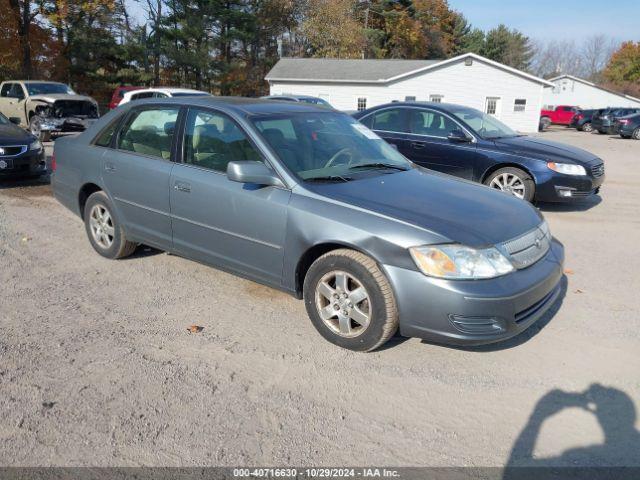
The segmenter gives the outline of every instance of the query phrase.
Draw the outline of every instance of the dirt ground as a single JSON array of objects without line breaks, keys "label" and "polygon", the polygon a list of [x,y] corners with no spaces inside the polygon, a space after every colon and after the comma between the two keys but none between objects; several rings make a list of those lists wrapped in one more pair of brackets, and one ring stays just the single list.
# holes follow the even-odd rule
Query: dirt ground
[{"label": "dirt ground", "polygon": [[[0,191],[0,466],[49,466],[357,465],[418,466],[584,465],[640,465],[640,439],[637,413],[640,406],[640,142],[555,128],[542,136],[586,148],[606,160],[607,176],[601,198],[567,207],[541,206],[555,236],[565,243],[567,276],[564,296],[544,320],[517,338],[498,346],[461,349],[396,338],[382,350],[369,354],[350,353],[325,342],[313,329],[302,303],[282,293],[175,256],[142,247],[133,258],[109,262],[90,249],[81,221],[53,200],[48,182],[2,182]],[[200,334],[186,331],[192,323],[205,327]]]}]

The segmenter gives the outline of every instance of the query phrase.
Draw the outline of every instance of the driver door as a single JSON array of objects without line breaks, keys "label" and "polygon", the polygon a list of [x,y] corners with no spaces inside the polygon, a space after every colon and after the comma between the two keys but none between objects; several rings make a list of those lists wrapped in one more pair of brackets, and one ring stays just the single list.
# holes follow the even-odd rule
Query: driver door
[{"label": "driver door", "polygon": [[182,163],[175,164],[170,181],[170,192],[174,248],[186,256],[211,264],[218,265],[262,280],[268,283],[280,285],[282,279],[283,259],[287,220],[287,212],[291,191],[280,187],[245,184],[229,180],[226,174],[227,164],[232,161],[265,161],[239,124],[224,113],[208,109],[190,108],[185,122],[182,150]]}]

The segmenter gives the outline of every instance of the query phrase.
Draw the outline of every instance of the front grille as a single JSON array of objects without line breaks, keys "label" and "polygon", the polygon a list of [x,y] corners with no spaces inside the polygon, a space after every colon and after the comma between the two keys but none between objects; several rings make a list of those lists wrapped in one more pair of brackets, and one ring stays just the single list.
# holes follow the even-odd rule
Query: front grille
[{"label": "front grille", "polygon": [[10,157],[17,156],[27,151],[27,145],[20,145],[4,146],[0,145],[0,157]]},{"label": "front grille", "polygon": [[543,257],[549,250],[551,243],[551,235],[547,223],[543,222],[540,226],[529,232],[521,236],[506,242],[501,245],[502,248],[507,254],[516,268],[521,269],[525,268],[535,263]]},{"label": "front grille", "polygon": [[604,163],[602,163],[591,167],[591,172],[594,177],[599,177],[604,175],[605,171]]}]

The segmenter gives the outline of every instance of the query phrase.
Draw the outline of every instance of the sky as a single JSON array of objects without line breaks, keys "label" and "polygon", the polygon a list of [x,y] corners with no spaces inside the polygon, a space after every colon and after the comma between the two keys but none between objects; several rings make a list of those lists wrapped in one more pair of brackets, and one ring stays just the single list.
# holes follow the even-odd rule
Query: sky
[{"label": "sky", "polygon": [[509,27],[518,29],[526,35],[537,40],[565,39],[578,41],[593,34],[605,34],[621,41],[629,40],[640,41],[640,0],[611,1],[595,0],[449,0],[450,6],[464,14],[474,26],[486,30],[503,23]]}]

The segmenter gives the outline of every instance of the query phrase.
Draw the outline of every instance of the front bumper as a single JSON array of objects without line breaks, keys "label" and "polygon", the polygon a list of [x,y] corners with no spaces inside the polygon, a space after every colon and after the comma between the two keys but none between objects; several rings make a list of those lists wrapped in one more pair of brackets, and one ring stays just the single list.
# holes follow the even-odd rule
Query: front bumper
[{"label": "front bumper", "polygon": [[385,270],[394,288],[399,312],[401,335],[420,338],[435,342],[456,345],[481,345],[505,340],[522,332],[538,320],[551,308],[562,291],[561,280],[563,276],[564,248],[555,238],[548,253],[532,266],[495,279],[468,281],[455,281],[431,278],[417,271],[397,267],[385,266]]},{"label": "front bumper", "polygon": [[45,117],[42,121],[41,126],[42,130],[53,133],[63,133],[82,132],[91,126],[97,119],[87,118],[78,118],[74,117],[62,118],[55,118]]},{"label": "front bumper", "polygon": [[590,175],[569,175],[561,174],[550,170],[542,172],[536,172],[534,176],[536,185],[535,200],[545,202],[566,202],[576,200],[583,199],[599,192],[605,178],[604,174],[597,177]]},{"label": "front bumper", "polygon": [[625,125],[618,125],[617,129],[617,133],[621,135],[622,136],[631,137],[636,127],[637,126]]},{"label": "front bumper", "polygon": [[28,151],[21,155],[13,157],[0,156],[0,177],[27,176],[42,175],[47,171],[44,149],[39,151]]}]

